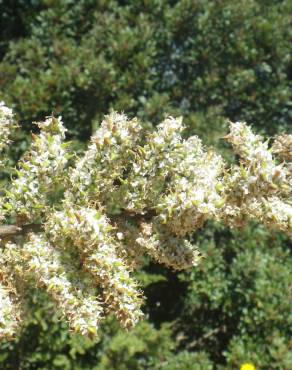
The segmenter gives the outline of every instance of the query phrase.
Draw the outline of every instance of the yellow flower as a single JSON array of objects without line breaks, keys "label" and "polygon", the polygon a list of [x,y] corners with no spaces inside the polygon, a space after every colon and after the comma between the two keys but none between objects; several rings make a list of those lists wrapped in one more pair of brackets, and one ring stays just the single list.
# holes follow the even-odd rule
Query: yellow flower
[{"label": "yellow flower", "polygon": [[245,363],[241,365],[240,370],[256,370],[255,366],[253,364],[249,363]]}]

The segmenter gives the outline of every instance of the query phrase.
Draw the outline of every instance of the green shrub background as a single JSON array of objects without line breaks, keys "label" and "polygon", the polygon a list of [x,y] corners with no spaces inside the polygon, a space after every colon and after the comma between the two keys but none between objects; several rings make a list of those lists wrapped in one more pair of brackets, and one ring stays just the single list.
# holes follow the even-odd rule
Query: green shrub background
[{"label": "green shrub background", "polygon": [[[182,0],[178,1],[150,0],[110,1],[104,0],[0,0],[0,99],[15,110],[23,128],[11,151],[11,160],[15,160],[27,148],[32,122],[52,113],[61,114],[69,131],[68,138],[75,141],[77,149],[82,148],[105,114],[114,109],[142,119],[150,126],[157,124],[166,114],[183,115],[188,135],[197,134],[209,145],[215,146],[229,160],[233,158],[221,139],[227,131],[226,119],[247,121],[258,132],[270,136],[283,132],[292,133],[292,62],[291,55],[292,33],[292,2],[288,0]],[[242,363],[251,362],[259,369],[292,369],[292,276],[291,241],[256,224],[251,224],[244,230],[233,231],[217,224],[210,223],[192,237],[207,257],[199,267],[180,274],[146,261],[143,269],[135,274],[145,290],[146,302],[144,309],[147,318],[128,334],[122,331],[112,317],[106,321],[100,331],[100,340],[94,342],[68,333],[66,324],[58,321],[45,294],[35,291],[30,293],[33,309],[21,335],[15,342],[2,343],[0,349],[0,369],[134,369],[180,370],[239,369]]]}]

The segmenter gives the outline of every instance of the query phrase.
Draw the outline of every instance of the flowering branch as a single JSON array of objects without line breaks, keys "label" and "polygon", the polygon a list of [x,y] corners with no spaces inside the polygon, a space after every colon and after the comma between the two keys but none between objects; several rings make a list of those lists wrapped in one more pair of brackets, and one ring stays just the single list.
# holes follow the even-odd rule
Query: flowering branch
[{"label": "flowering branch", "polygon": [[[131,276],[131,271],[140,267],[146,254],[158,262],[178,271],[199,265],[202,256],[197,246],[190,243],[190,235],[200,228],[210,219],[223,222],[231,227],[242,227],[250,220],[254,219],[273,229],[282,231],[292,238],[292,142],[291,135],[280,135],[271,146],[244,123],[230,123],[230,132],[225,138],[239,157],[238,163],[228,167],[222,157],[211,149],[205,148],[197,135],[184,140],[182,119],[168,117],[152,132],[145,131],[137,119],[129,120],[124,114],[112,113],[106,116],[82,156],[78,158],[71,152],[69,143],[64,142],[65,130],[61,118],[49,117],[43,122],[37,124],[40,129],[39,135],[34,135],[31,147],[20,160],[10,183],[2,189],[3,196],[0,202],[1,273],[0,290],[0,337],[12,337],[20,327],[25,298],[24,292],[31,284],[47,290],[61,315],[68,323],[70,329],[88,336],[97,335],[99,324],[106,313],[113,312],[122,326],[128,330],[144,316],[141,310],[143,299],[137,283]],[[0,152],[6,165],[5,157],[10,141],[9,136],[15,126],[12,111],[1,102],[0,107]]]}]

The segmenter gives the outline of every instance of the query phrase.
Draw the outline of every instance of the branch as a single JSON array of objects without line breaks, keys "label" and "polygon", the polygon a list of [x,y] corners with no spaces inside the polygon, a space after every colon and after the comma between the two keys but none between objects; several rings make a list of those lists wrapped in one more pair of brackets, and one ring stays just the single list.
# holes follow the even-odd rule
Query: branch
[{"label": "branch", "polygon": [[220,332],[221,331],[225,331],[225,327],[223,326],[219,327],[217,327],[211,330],[203,335],[199,338],[193,341],[187,345],[187,349],[189,350],[196,347],[201,344],[205,342],[204,341],[216,334]]},{"label": "branch", "polygon": [[43,225],[39,224],[29,224],[21,226],[11,225],[0,225],[0,238],[8,238],[8,239],[18,235],[24,235],[30,232],[38,232],[43,231]]}]

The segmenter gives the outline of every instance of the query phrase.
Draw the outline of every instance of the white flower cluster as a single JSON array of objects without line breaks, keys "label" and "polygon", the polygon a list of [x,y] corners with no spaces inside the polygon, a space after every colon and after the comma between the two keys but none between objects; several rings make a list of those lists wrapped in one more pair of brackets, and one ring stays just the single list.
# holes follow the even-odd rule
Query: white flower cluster
[{"label": "white flower cluster", "polygon": [[204,150],[200,141],[197,137],[193,137],[183,142],[180,148],[175,150],[177,160],[171,174],[171,180],[165,190],[165,194],[160,198],[156,207],[159,213],[159,218],[161,222],[167,226],[172,233],[179,236],[183,236],[192,232],[202,226],[205,220],[216,217],[224,203],[223,193],[222,176],[224,165],[222,158],[211,151]]},{"label": "white flower cluster", "polygon": [[170,232],[162,226],[141,223],[140,227],[141,233],[134,242],[145,250],[154,260],[171,268],[174,270],[181,270],[197,266],[201,258],[200,253],[196,246],[189,242],[188,240],[177,237],[168,233]]},{"label": "white flower cluster", "polygon": [[242,181],[245,182],[245,186],[240,185],[245,195],[252,194],[252,196],[273,194],[281,192],[285,187],[287,176],[287,172],[285,168],[282,164],[278,165],[272,155],[272,150],[268,148],[268,142],[263,142],[261,136],[253,134],[252,130],[245,123],[230,123],[230,133],[227,137],[227,140],[232,144],[234,151],[241,157],[241,167],[239,170],[240,174],[239,175]]},{"label": "white flower cluster", "polygon": [[[15,291],[5,282],[1,281],[0,288],[0,340],[4,338],[12,338],[19,329],[20,325],[20,319],[21,315],[17,301],[17,296]],[[7,277],[1,272],[1,280]]]},{"label": "white flower cluster", "polygon": [[10,188],[7,190],[7,194],[5,206],[11,214],[12,211],[19,216],[31,221],[44,214],[48,205],[48,196],[53,193],[62,182],[64,175],[64,169],[67,162],[66,145],[63,143],[65,131],[61,118],[49,117],[43,122],[37,123],[42,132],[37,136],[33,134],[33,141],[30,149],[19,162],[16,172],[16,176],[12,179]]},{"label": "white flower cluster", "polygon": [[275,153],[282,159],[288,161],[286,162],[292,161],[292,135],[279,135],[275,140],[272,147],[274,153]]},{"label": "white flower cluster", "polygon": [[272,228],[276,228],[284,232],[292,239],[292,204],[290,204],[281,200],[277,197],[269,197],[266,199],[262,198],[262,205],[256,204],[253,210],[252,215],[261,222],[267,226]]},{"label": "white flower cluster", "polygon": [[14,118],[13,117],[13,113],[11,109],[7,107],[3,101],[1,101],[0,104],[0,151],[1,153],[10,142],[9,137],[11,133],[11,131],[15,126]]},{"label": "white flower cluster", "polygon": [[[97,289],[91,284],[91,280],[89,276],[79,268],[79,261],[71,254],[57,249],[47,241],[45,235],[30,234],[27,241],[22,246],[12,243],[7,243],[1,256],[1,260],[2,264],[14,279],[15,287],[11,282],[11,276],[8,280],[6,271],[6,283],[10,282],[8,291],[10,296],[15,297],[20,297],[24,307],[26,300],[26,289],[24,282],[45,289],[52,298],[55,304],[55,308],[68,323],[70,329],[83,335],[90,336],[96,335],[103,312],[102,302],[97,296]],[[15,320],[16,312],[20,317],[19,310],[19,304],[15,305],[18,299],[14,298],[14,302],[10,303],[9,309],[14,312],[14,316],[10,314],[10,320],[14,319],[14,333],[17,329],[16,322],[19,327],[19,320]],[[1,309],[5,308],[4,303]]]},{"label": "white flower cluster", "polygon": [[75,266],[71,256],[55,248],[42,236],[31,234],[28,242],[24,243],[20,251],[26,267],[24,271],[25,277],[30,279],[41,287],[45,287],[47,291],[56,303],[56,308],[68,322],[71,329],[84,335],[92,335],[96,334],[103,312],[101,301],[97,297],[97,292],[92,286],[88,277]]},{"label": "white flower cluster", "polygon": [[[86,335],[96,335],[104,312],[113,312],[123,328],[130,328],[142,318],[142,295],[135,280],[131,276],[131,271],[142,266],[146,253],[156,261],[178,271],[195,266],[201,261],[201,255],[197,247],[191,243],[191,234],[203,225],[209,219],[220,220],[231,226],[241,227],[250,219],[254,219],[270,227],[284,232],[292,238],[292,204],[291,135],[280,135],[270,147],[244,123],[230,123],[230,133],[226,136],[239,158],[238,163],[228,167],[221,156],[203,146],[199,138],[195,136],[183,140],[182,133],[184,129],[181,118],[168,117],[153,132],[147,133],[136,119],[129,120],[124,114],[112,113],[105,118],[97,132],[93,136],[85,153],[73,163],[69,162],[68,144],[64,143],[65,129],[60,118],[49,117],[39,125],[40,135],[34,135],[31,148],[20,161],[10,184],[3,192],[5,196],[0,206],[0,214],[4,214],[1,234],[0,337],[10,337],[17,331],[25,298],[22,293],[32,284],[45,288],[56,304],[56,308],[67,321],[71,329]],[[9,144],[8,135],[13,126],[11,111],[2,104],[0,108],[0,119],[2,148]],[[9,223],[24,233],[9,244],[3,234]],[[10,228],[10,240],[13,234]]]},{"label": "white flower cluster", "polygon": [[134,156],[128,161],[126,174],[120,181],[121,183],[115,190],[112,197],[120,209],[126,209],[130,212],[142,214],[146,213],[148,209],[156,207],[158,200],[165,189],[166,184],[170,175],[171,175],[180,159],[178,153],[182,140],[180,135],[183,129],[182,119],[176,119],[169,117],[157,126],[157,130],[145,136],[145,145],[137,145],[133,150]]},{"label": "white flower cluster", "polygon": [[290,204],[291,200],[291,178],[288,167],[285,163],[278,164],[272,153],[272,149],[268,148],[268,142],[263,142],[259,135],[255,135],[249,127],[243,123],[230,123],[230,133],[226,138],[232,145],[234,150],[240,157],[240,162],[239,166],[233,166],[229,172],[225,175],[224,180],[226,199],[225,207],[222,210],[222,217],[227,224],[238,226],[244,225],[248,220],[254,218],[270,227],[284,231],[291,236],[292,226],[292,209]]},{"label": "white flower cluster", "polygon": [[14,248],[14,244],[8,242],[0,251],[0,263],[1,267],[0,272],[0,339],[5,338],[12,339],[21,329],[21,324],[24,314],[24,298],[22,293],[23,289],[22,280],[18,278],[16,272],[23,269],[22,261],[19,257],[19,251]]},{"label": "white flower cluster", "polygon": [[136,119],[128,120],[125,115],[113,112],[102,121],[100,129],[92,136],[90,145],[82,158],[76,164],[69,174],[70,185],[66,195],[74,204],[82,204],[95,203],[98,201],[102,201],[107,204],[107,208],[112,208],[111,212],[115,211],[117,205],[115,200],[113,199],[113,195],[117,187],[117,182],[122,181],[123,174],[126,170],[134,155],[133,149],[140,138],[139,134],[141,129],[140,125]]},{"label": "white flower cluster", "polygon": [[90,273],[95,283],[101,287],[103,291],[104,300],[110,310],[114,312],[117,318],[123,327],[128,328],[134,326],[143,315],[140,309],[142,301],[135,281],[131,278],[123,260],[117,255],[115,243],[110,234],[111,228],[106,218],[97,210],[86,208],[75,208],[71,207],[62,211],[52,214],[46,225],[46,232],[55,243],[66,248],[70,248],[74,247],[78,248],[82,262],[83,268]]}]

